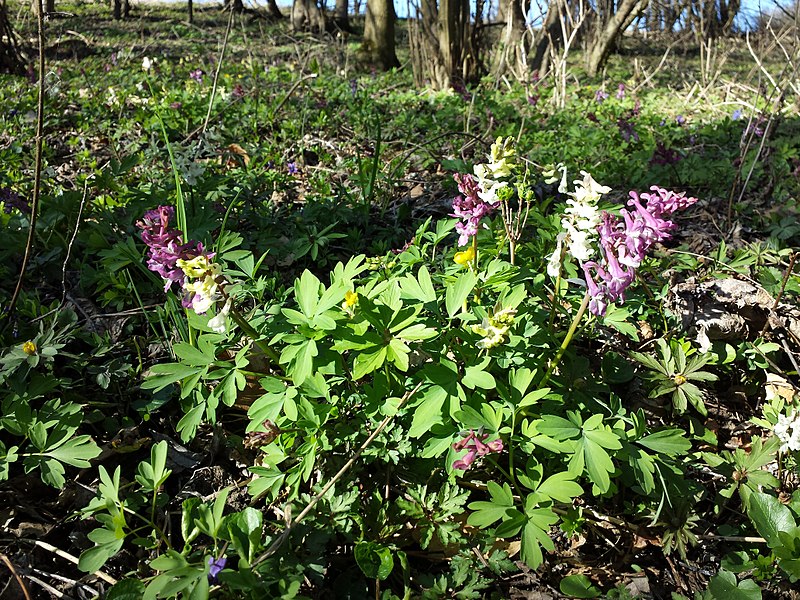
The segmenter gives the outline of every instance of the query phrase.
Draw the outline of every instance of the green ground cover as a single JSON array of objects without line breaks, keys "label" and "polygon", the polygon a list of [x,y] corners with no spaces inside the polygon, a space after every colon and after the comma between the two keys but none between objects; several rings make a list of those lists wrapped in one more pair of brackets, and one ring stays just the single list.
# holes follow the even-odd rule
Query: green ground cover
[{"label": "green ground cover", "polygon": [[[720,41],[710,61],[688,47],[666,55],[658,40],[625,39],[600,80],[585,79],[575,61],[563,108],[553,106],[553,80],[476,82],[455,93],[414,89],[409,69],[377,74],[359,60],[357,36],[308,37],[249,13],[236,17],[225,44],[227,13],[203,6],[190,27],[176,7],[136,6],[130,20],[114,22],[105,6],[64,3],[48,26],[41,194],[29,266],[13,314],[8,311],[28,239],[35,174],[37,77],[0,77],[0,299],[0,483],[3,555],[43,598],[50,586],[73,597],[376,598],[636,597],[790,598],[800,574],[799,412],[797,406],[800,278],[794,274],[800,180],[800,140],[795,78],[767,38],[750,41],[766,66],[758,70],[742,39]],[[18,18],[22,39],[33,39],[33,21]]]}]

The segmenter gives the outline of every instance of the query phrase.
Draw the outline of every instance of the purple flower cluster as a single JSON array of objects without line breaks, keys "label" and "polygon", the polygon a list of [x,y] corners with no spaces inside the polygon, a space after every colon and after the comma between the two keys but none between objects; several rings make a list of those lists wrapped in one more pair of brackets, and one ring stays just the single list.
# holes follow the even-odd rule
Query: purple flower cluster
[{"label": "purple flower cluster", "polygon": [[503,444],[501,439],[497,439],[486,443],[483,441],[490,435],[487,433],[475,432],[470,430],[466,437],[453,444],[452,448],[457,451],[467,449],[467,453],[460,459],[454,461],[453,466],[454,469],[466,471],[470,467],[477,457],[484,456],[491,453],[500,453],[503,449]]},{"label": "purple flower cluster", "polygon": [[178,260],[189,260],[203,253],[202,244],[195,242],[183,243],[181,232],[169,226],[169,221],[175,217],[175,209],[171,206],[162,206],[146,212],[141,221],[135,223],[142,231],[141,235],[142,239],[149,248],[147,265],[150,270],[159,274],[165,281],[165,291],[169,290],[174,282],[183,287],[186,277],[184,272],[177,264]]},{"label": "purple flower cluster", "polygon": [[459,246],[466,245],[471,237],[477,234],[480,219],[489,214],[494,208],[490,203],[486,202],[479,197],[480,187],[477,179],[472,174],[455,174],[454,178],[462,195],[456,197],[453,201],[454,216],[463,220],[456,225],[456,230],[459,234]]},{"label": "purple flower cluster", "polygon": [[204,78],[204,71],[201,69],[195,69],[189,73],[189,77],[198,83],[202,83]]},{"label": "purple flower cluster", "polygon": [[635,143],[639,141],[639,136],[635,129],[634,122],[624,117],[620,117],[617,122],[617,126],[620,133],[625,142],[630,143],[632,139]]},{"label": "purple flower cluster", "polygon": [[608,100],[609,94],[602,89],[598,89],[595,94],[594,98],[595,100],[598,104],[602,104],[607,98]]},{"label": "purple flower cluster", "polygon": [[598,230],[603,257],[600,264],[593,261],[582,264],[590,297],[589,310],[596,315],[604,315],[609,303],[624,299],[624,292],[634,279],[636,271],[653,245],[669,238],[669,233],[677,225],[667,218],[676,210],[682,210],[695,203],[698,199],[653,186],[650,193],[639,194],[631,190],[628,205],[633,208],[620,210],[621,219],[604,211]]},{"label": "purple flower cluster", "polygon": [[663,142],[659,141],[649,162],[652,165],[669,166],[678,163],[682,158],[680,154],[675,150],[666,146]]},{"label": "purple flower cluster", "polygon": [[25,200],[18,194],[11,189],[6,187],[0,187],[0,201],[3,205],[3,210],[6,214],[10,214],[14,208],[24,214],[30,214],[31,210],[29,202]]},{"label": "purple flower cluster", "polygon": [[624,100],[626,93],[626,87],[624,83],[619,83],[618,88],[616,95],[615,95],[618,100]]}]

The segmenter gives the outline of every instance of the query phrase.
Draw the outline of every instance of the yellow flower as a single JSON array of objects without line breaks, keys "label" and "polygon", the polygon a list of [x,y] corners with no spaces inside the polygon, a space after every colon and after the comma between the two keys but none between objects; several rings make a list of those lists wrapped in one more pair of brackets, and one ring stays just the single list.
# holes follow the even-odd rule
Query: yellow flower
[{"label": "yellow flower", "polygon": [[475,259],[475,252],[474,248],[471,246],[463,251],[456,253],[454,257],[454,262],[459,265],[464,266],[468,264]]},{"label": "yellow flower", "polygon": [[213,275],[218,274],[220,270],[218,265],[209,261],[207,256],[203,255],[199,255],[189,260],[178,259],[176,265],[183,270],[187,277],[196,278],[202,278],[209,272]]},{"label": "yellow flower", "polygon": [[34,342],[30,341],[27,341],[23,344],[22,349],[24,353],[30,356],[36,354],[37,348]]},{"label": "yellow flower", "polygon": [[353,291],[346,291],[344,299],[345,299],[345,303],[347,307],[351,307],[355,305],[358,301],[358,294]]},{"label": "yellow flower", "polygon": [[472,331],[477,334],[484,337],[476,343],[477,347],[483,349],[489,349],[504,343],[507,335],[514,322],[514,317],[517,311],[509,308],[498,311],[484,319],[481,324],[472,326]]}]

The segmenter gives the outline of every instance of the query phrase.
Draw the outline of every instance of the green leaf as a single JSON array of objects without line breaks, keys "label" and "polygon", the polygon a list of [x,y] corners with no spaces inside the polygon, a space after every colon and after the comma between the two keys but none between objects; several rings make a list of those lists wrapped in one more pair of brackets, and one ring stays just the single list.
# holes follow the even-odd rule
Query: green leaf
[{"label": "green leaf", "polygon": [[121,550],[125,538],[122,539],[115,539],[114,541],[101,544],[89,549],[82,553],[79,559],[78,567],[82,572],[93,573],[99,570],[107,561]]},{"label": "green leaf", "polygon": [[441,412],[443,404],[448,397],[447,391],[439,387],[434,386],[426,390],[423,394],[423,400],[415,409],[411,426],[408,433],[409,437],[414,438],[419,438],[430,430],[431,426],[441,422]]},{"label": "green leaf", "polygon": [[313,317],[316,311],[321,283],[317,277],[312,274],[309,270],[305,270],[299,279],[295,281],[295,297],[302,312],[309,320]]},{"label": "green leaf", "polygon": [[386,359],[387,353],[387,347],[383,346],[372,352],[368,353],[361,352],[357,355],[354,362],[353,377],[355,381],[374,371],[382,366]]},{"label": "green leaf", "polygon": [[461,310],[466,300],[477,282],[476,276],[470,271],[466,271],[459,276],[456,280],[447,286],[445,297],[445,305],[449,317],[452,318]]},{"label": "green leaf", "polygon": [[200,350],[189,344],[182,342],[180,342],[173,345],[173,350],[176,356],[181,359],[183,364],[199,367],[208,365],[215,361],[215,356],[204,353]]},{"label": "green leaf", "polygon": [[648,435],[635,442],[653,451],[670,456],[674,456],[686,453],[691,449],[691,441],[685,438],[682,430],[673,428],[661,430]]},{"label": "green leaf", "polygon": [[131,579],[124,579],[115,584],[105,595],[105,600],[141,600],[145,590],[144,584],[137,580]]},{"label": "green leaf", "polygon": [[374,542],[361,541],[356,544],[354,553],[357,564],[367,578],[374,579],[385,580],[391,573],[394,566],[393,557],[390,549]]},{"label": "green leaf", "polygon": [[744,580],[737,585],[737,580],[735,574],[722,569],[718,574],[711,578],[708,589],[710,595],[713,600],[761,600],[762,596],[761,588],[752,580]]},{"label": "green leaf", "polygon": [[579,484],[575,482],[571,474],[566,471],[562,471],[552,475],[539,486],[536,491],[549,497],[557,501],[565,503],[571,503],[574,498],[582,494],[583,490]]},{"label": "green leaf", "polygon": [[590,579],[586,576],[581,574],[577,574],[564,577],[559,584],[560,591],[565,595],[572,598],[595,598],[601,595],[601,590],[592,584]]},{"label": "green leaf", "polygon": [[590,479],[597,486],[601,493],[607,492],[610,486],[610,479],[609,474],[615,471],[614,465],[610,457],[602,447],[587,437],[580,439],[576,455],[583,450],[586,471]]},{"label": "green leaf", "polygon": [[46,454],[62,462],[75,467],[82,468],[87,468],[91,466],[90,460],[98,456],[101,451],[89,435],[81,435],[68,440],[57,448],[47,451]]},{"label": "green leaf", "polygon": [[789,508],[783,504],[775,497],[762,492],[753,492],[750,497],[748,514],[759,534],[766,539],[771,548],[776,548],[782,544],[777,533],[790,531],[797,526]]},{"label": "green leaf", "polygon": [[495,378],[489,373],[484,370],[488,365],[491,360],[487,358],[479,365],[475,365],[466,367],[464,376],[462,380],[462,384],[469,389],[481,388],[487,390],[495,389],[496,385]]},{"label": "green leaf", "polygon": [[150,389],[158,391],[172,384],[189,377],[195,375],[203,369],[201,367],[191,366],[178,363],[156,364],[150,370],[150,374],[142,383],[141,387],[144,389]]}]

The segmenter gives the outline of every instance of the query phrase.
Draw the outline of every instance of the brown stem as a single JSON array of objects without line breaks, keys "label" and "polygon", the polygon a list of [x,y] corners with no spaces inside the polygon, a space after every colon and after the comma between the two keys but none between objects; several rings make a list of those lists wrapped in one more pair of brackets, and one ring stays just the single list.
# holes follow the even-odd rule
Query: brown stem
[{"label": "brown stem", "polygon": [[39,51],[38,60],[38,92],[37,117],[35,143],[35,163],[34,186],[31,209],[30,225],[22,264],[16,287],[7,310],[9,318],[11,318],[22,289],[25,273],[32,253],[39,208],[39,202],[42,174],[43,132],[44,127],[45,59],[44,9],[43,0],[38,0],[37,22]]}]

